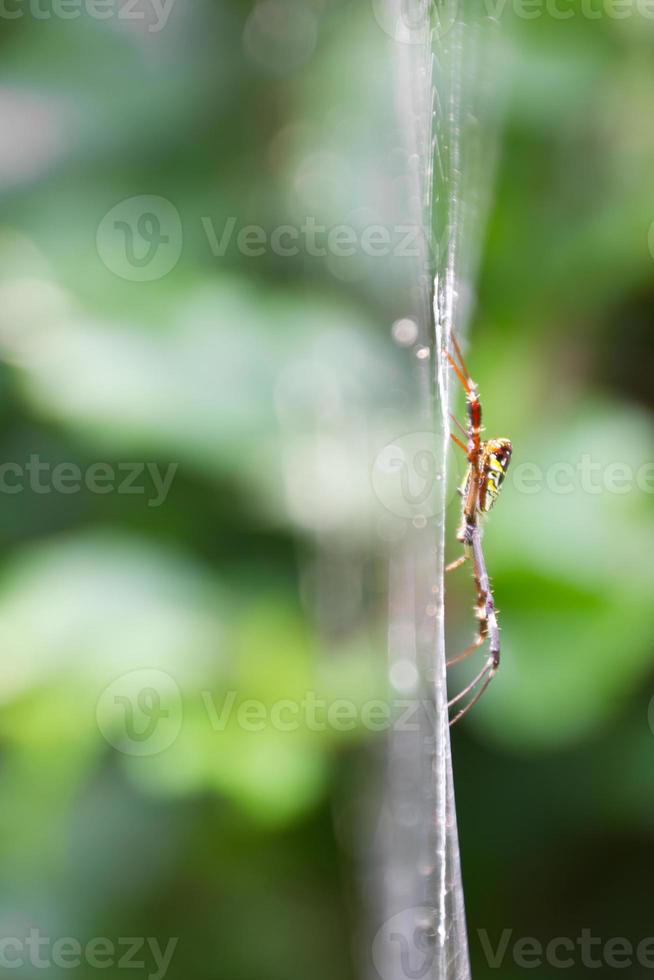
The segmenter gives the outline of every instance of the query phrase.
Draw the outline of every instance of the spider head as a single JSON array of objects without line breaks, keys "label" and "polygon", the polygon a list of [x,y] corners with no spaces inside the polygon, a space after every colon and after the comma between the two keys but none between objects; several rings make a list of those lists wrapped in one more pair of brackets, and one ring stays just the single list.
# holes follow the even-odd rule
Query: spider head
[{"label": "spider head", "polygon": [[490,510],[496,499],[507,471],[512,455],[512,445],[509,439],[496,439],[487,441],[484,446],[482,461],[482,471],[483,475],[480,496],[480,509],[486,512]]}]

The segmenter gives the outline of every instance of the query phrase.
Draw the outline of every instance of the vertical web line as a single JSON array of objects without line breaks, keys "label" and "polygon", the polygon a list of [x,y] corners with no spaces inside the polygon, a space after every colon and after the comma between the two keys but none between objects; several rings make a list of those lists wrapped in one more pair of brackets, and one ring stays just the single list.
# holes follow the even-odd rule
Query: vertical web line
[{"label": "vertical web line", "polygon": [[420,706],[414,731],[392,729],[388,737],[379,852],[382,924],[373,943],[373,966],[382,980],[469,980],[470,972],[456,814],[448,717],[444,617],[444,570],[447,455],[449,427],[449,374],[443,352],[452,331],[462,340],[473,309],[473,290],[493,169],[497,113],[488,111],[493,99],[493,34],[491,20],[473,0],[386,0],[399,29],[395,42],[397,111],[407,154],[413,165],[409,169],[408,219],[423,229],[422,254],[416,259],[411,312],[416,321],[423,352],[430,352],[415,367],[421,426],[434,432],[437,460],[433,521],[413,527],[391,557],[389,571],[388,667],[413,665],[417,679],[415,696]]}]

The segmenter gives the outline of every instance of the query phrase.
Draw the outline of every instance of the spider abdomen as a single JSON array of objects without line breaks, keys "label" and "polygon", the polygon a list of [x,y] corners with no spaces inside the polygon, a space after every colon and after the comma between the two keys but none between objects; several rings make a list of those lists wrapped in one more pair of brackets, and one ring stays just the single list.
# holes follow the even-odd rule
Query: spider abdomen
[{"label": "spider abdomen", "polygon": [[495,439],[483,443],[480,466],[481,474],[479,493],[479,509],[483,512],[489,512],[498,496],[512,456],[512,445],[509,439]]}]

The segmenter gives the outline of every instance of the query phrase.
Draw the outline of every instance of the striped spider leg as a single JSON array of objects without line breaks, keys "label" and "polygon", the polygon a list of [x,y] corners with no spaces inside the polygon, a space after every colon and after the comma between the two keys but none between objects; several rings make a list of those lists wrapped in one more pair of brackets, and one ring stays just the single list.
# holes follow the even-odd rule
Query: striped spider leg
[{"label": "striped spider leg", "polygon": [[468,468],[464,482],[459,491],[462,497],[462,518],[456,539],[463,543],[463,555],[446,567],[446,571],[453,570],[471,559],[477,596],[476,615],[479,622],[478,634],[471,644],[462,652],[446,661],[448,666],[458,663],[476,651],[489,637],[489,654],[483,667],[471,682],[458,694],[449,701],[448,708],[453,708],[472,695],[450,720],[450,726],[460,720],[482,696],[497,671],[500,660],[500,641],[498,619],[482,546],[481,517],[490,510],[496,500],[511,459],[512,447],[508,439],[482,440],[482,412],[477,385],[471,378],[455,335],[450,336],[453,352],[447,351],[447,357],[466,394],[467,416],[467,428],[452,416],[453,420],[465,437],[465,443],[454,434],[450,435],[455,444],[465,452],[468,460]]}]

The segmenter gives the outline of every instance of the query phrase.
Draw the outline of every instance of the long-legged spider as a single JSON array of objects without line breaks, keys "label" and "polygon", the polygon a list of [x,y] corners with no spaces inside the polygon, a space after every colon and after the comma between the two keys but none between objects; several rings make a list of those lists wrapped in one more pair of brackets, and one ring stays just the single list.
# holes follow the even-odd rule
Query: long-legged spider
[{"label": "long-legged spider", "polygon": [[447,357],[466,394],[468,424],[466,429],[453,415],[453,420],[466,438],[466,445],[453,433],[449,433],[452,439],[466,454],[469,466],[460,492],[462,497],[462,519],[456,538],[463,543],[464,551],[461,557],[446,567],[446,571],[454,570],[471,558],[477,595],[476,614],[479,621],[478,635],[464,651],[446,661],[448,666],[460,662],[479,648],[489,637],[489,655],[482,669],[465,688],[448,702],[448,708],[452,708],[474,691],[473,697],[450,719],[450,726],[460,720],[482,696],[497,671],[500,660],[500,641],[498,620],[491,586],[482,549],[480,519],[492,507],[497,497],[511,459],[512,445],[509,439],[482,440],[482,412],[477,385],[471,378],[455,336],[451,334],[451,341],[457,360],[449,350]]}]

